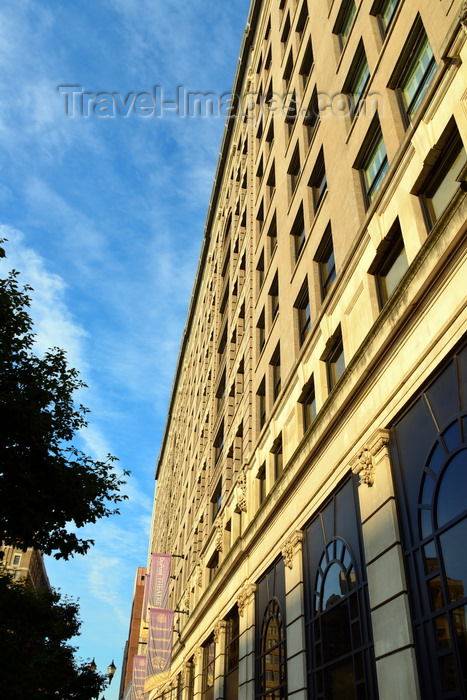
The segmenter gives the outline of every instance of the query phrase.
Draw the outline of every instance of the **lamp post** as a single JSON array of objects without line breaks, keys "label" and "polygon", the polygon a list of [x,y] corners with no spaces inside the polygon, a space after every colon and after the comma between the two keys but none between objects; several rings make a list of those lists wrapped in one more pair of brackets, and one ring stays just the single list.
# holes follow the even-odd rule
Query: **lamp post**
[{"label": "lamp post", "polygon": [[[107,671],[107,678],[104,682],[103,691],[110,686],[112,680],[116,670],[116,667],[113,659],[109,665],[108,664]],[[97,670],[97,666],[94,657],[89,664],[89,668],[94,672]],[[100,700],[106,700],[103,695]],[[95,699],[98,700],[99,692]]]}]

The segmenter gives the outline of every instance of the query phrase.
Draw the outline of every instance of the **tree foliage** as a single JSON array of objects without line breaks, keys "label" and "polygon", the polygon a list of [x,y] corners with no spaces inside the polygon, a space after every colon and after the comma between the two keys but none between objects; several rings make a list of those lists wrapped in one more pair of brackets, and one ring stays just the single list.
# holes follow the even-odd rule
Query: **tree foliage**
[{"label": "tree foliage", "polygon": [[[115,458],[108,454],[107,461],[96,461],[73,446],[72,441],[78,431],[87,425],[86,416],[88,410],[82,405],[75,405],[73,394],[85,385],[76,370],[68,367],[65,351],[53,347],[40,358],[34,351],[33,322],[29,314],[31,286],[20,287],[17,272],[13,271],[0,281],[0,540],[24,549],[31,546],[57,558],[67,558],[77,553],[84,554],[94,542],[90,539],[80,539],[75,530],[102,518],[119,512],[115,505],[127,497],[119,492],[125,482],[114,470]],[[0,244],[0,258],[5,255]]]},{"label": "tree foliage", "polygon": [[11,700],[90,700],[97,697],[104,684],[105,677],[91,668],[89,663],[77,662],[74,657],[76,648],[66,642],[78,633],[81,624],[78,618],[78,605],[68,598],[61,599],[60,593],[54,590],[35,591],[25,580],[14,581],[9,574],[0,571],[0,658],[2,662],[1,684],[2,696]]}]

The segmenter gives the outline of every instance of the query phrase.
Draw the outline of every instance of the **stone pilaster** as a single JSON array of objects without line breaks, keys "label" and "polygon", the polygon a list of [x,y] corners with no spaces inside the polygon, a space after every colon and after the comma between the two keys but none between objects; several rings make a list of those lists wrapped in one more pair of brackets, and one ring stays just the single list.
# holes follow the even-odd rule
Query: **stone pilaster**
[{"label": "stone pilaster", "polygon": [[199,647],[195,650],[194,657],[194,685],[193,694],[194,700],[201,700],[202,694],[202,674],[203,670],[202,666],[203,662],[203,648]]},{"label": "stone pilaster", "polygon": [[256,585],[245,583],[239,593],[237,601],[239,613],[239,677],[238,700],[254,700],[255,694],[255,608],[254,603],[255,597]]},{"label": "stone pilaster", "polygon": [[304,606],[304,600],[303,535],[303,531],[295,531],[284,543],[282,547],[282,554],[284,558],[285,567],[286,611],[287,677],[288,697],[294,700],[307,700],[306,656]]},{"label": "stone pilaster", "polygon": [[388,446],[389,432],[385,430],[377,430],[363,444],[350,464],[352,471],[360,476],[359,497],[367,571],[372,626],[374,639],[377,675],[380,700],[415,700],[420,697],[405,574]]},{"label": "stone pilaster", "polygon": [[216,624],[214,630],[215,649],[214,680],[214,700],[223,700],[224,696],[225,661],[226,645],[226,620],[219,620]]}]

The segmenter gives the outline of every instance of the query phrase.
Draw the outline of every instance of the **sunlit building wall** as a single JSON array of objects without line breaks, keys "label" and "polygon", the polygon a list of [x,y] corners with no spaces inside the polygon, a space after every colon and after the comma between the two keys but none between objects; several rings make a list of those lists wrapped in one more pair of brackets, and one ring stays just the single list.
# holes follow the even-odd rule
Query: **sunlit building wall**
[{"label": "sunlit building wall", "polygon": [[193,700],[292,698],[389,700],[467,698],[466,666],[467,408],[466,284],[467,5],[459,0],[253,0],[232,93],[233,116],[227,121],[205,228],[203,245],[178,361],[159,461],[150,552],[173,554],[169,604],[175,615],[170,679],[150,690],[148,697]]}]

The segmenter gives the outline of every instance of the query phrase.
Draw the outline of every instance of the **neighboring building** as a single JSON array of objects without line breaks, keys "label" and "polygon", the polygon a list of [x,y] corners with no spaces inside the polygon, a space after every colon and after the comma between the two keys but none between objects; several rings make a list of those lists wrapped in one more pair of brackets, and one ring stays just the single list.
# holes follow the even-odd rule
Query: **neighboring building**
[{"label": "neighboring building", "polygon": [[[186,556],[173,559],[169,606],[176,611],[170,681],[152,690],[146,697],[186,700],[309,698],[315,700],[442,700],[467,698],[466,606],[467,568],[467,379],[466,295],[467,2],[454,0],[253,0],[232,93],[245,97],[226,126],[206,225],[202,251],[181,348],[158,465],[151,551]],[[283,113],[276,107],[287,93]]]},{"label": "neighboring building", "polygon": [[138,654],[139,637],[142,618],[142,614],[146,571],[146,567],[138,567],[136,573],[135,580],[128,638],[125,644],[119,694],[119,700],[124,697],[125,691],[131,681],[133,669],[133,657]]},{"label": "neighboring building", "polygon": [[34,549],[31,547],[24,551],[8,545],[2,545],[0,551],[0,566],[13,576],[15,580],[27,578],[35,590],[42,590],[49,589],[50,585],[42,555],[39,550]]}]

